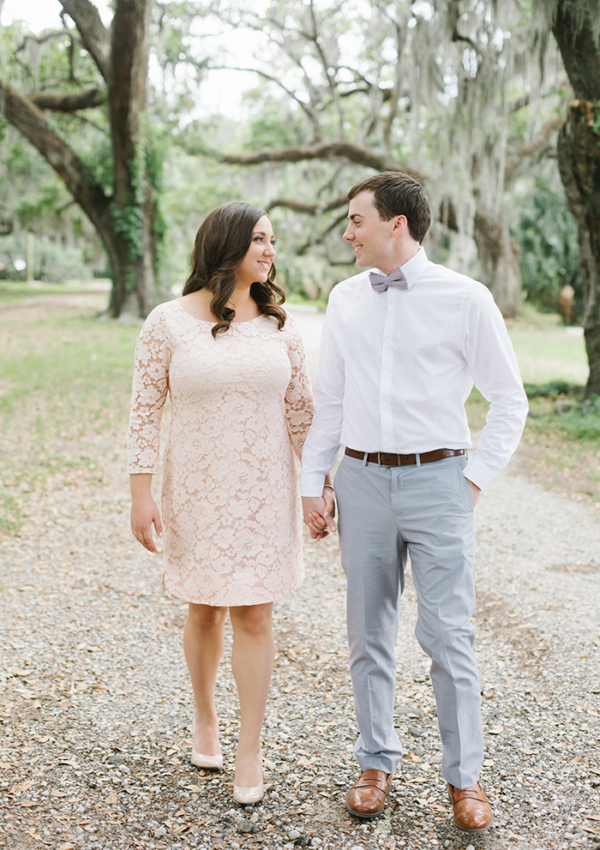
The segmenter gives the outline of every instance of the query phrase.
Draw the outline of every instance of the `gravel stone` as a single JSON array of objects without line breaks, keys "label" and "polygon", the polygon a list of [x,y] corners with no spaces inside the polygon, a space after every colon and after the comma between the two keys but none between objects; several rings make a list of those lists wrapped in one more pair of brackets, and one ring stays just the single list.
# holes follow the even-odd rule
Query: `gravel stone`
[{"label": "gravel stone", "polygon": [[237,831],[241,834],[250,833],[256,832],[256,825],[248,819],[243,818],[238,821]]}]

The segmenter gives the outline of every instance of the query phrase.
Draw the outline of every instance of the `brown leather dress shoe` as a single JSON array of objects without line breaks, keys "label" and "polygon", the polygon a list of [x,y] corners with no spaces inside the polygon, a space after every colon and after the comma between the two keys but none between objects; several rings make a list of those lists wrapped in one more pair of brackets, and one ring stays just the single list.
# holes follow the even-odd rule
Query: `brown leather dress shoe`
[{"label": "brown leather dress shoe", "polygon": [[383,813],[385,801],[391,782],[392,774],[387,774],[384,770],[370,769],[361,772],[359,777],[350,790],[348,796],[346,806],[349,813],[360,819],[368,819],[378,817]]},{"label": "brown leather dress shoe", "polygon": [[458,789],[448,783],[448,790],[453,809],[453,817],[455,825],[462,830],[471,833],[481,833],[487,831],[492,824],[493,820],[492,810],[479,782],[464,789]]}]

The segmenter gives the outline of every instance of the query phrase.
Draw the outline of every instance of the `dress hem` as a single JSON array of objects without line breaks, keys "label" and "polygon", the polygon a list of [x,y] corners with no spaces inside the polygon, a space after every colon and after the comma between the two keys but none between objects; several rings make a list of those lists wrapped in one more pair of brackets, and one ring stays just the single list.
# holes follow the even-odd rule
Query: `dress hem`
[{"label": "dress hem", "polygon": [[167,577],[167,573],[164,569],[162,577],[162,584],[169,593],[185,602],[196,604],[201,604],[208,605],[212,607],[238,607],[250,605],[266,604],[280,600],[296,590],[302,585],[305,579],[305,574],[304,570],[295,584],[284,592],[274,595],[270,593],[269,598],[261,599],[250,603],[225,601],[213,602],[204,601],[201,599],[187,599],[178,593],[169,586],[166,581]]}]

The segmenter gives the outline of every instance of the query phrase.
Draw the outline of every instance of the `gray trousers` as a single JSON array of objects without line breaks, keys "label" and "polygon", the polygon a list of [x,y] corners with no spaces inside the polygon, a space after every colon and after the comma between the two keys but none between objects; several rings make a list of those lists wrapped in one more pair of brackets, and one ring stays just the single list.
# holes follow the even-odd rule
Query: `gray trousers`
[{"label": "gray trousers", "polygon": [[351,673],[357,720],[360,734],[354,750],[362,770],[377,768],[392,774],[403,752],[393,724],[396,677],[395,647],[406,560],[409,552],[418,605],[418,619],[415,634],[423,649],[431,659],[431,674],[443,749],[442,770],[445,780],[460,789],[477,782],[483,758],[483,741],[478,674],[473,650],[474,628],[469,619],[476,609],[473,576],[474,531],[472,494],[462,471],[467,462],[465,457],[454,457],[427,464],[398,467],[385,467],[344,456],[334,480],[339,510],[339,532],[342,562],[347,579],[347,623]]}]

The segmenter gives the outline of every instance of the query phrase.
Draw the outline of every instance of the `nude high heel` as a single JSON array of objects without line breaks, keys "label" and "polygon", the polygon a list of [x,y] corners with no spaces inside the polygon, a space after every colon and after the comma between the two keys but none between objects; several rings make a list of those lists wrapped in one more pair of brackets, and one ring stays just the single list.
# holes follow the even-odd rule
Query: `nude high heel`
[{"label": "nude high heel", "polygon": [[261,779],[258,785],[253,787],[243,787],[237,786],[234,782],[233,793],[234,802],[244,805],[249,805],[260,801],[264,795],[264,788],[262,764],[262,753],[260,754],[261,770]]},{"label": "nude high heel", "polygon": [[201,768],[219,770],[223,768],[223,759],[221,754],[214,756],[203,755],[196,750],[194,745],[195,743],[196,721],[194,716],[192,728],[192,750],[191,761],[192,765]]}]

